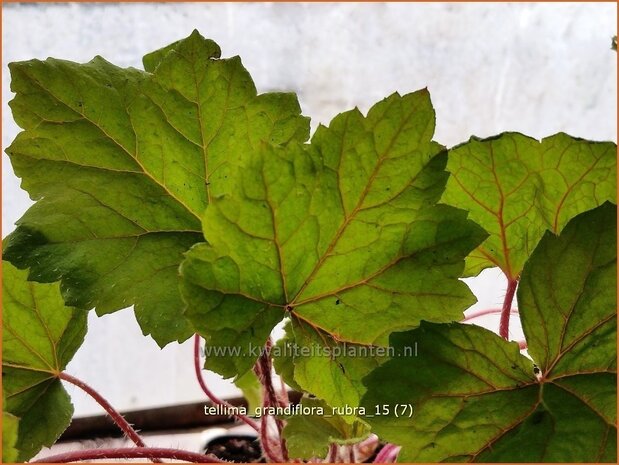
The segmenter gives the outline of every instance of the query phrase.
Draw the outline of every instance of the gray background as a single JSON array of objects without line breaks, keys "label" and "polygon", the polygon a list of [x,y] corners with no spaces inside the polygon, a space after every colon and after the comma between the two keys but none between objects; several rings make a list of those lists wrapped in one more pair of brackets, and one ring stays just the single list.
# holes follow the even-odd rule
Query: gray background
[{"label": "gray background", "polygon": [[[3,5],[3,149],[18,132],[6,103],[11,98],[7,62],[51,56],[85,62],[98,54],[118,65],[139,67],[144,54],[188,35],[195,28],[220,44],[224,56],[240,55],[260,90],[290,90],[298,93],[304,113],[312,118],[313,127],[356,105],[365,112],[373,103],[395,91],[404,93],[428,86],[437,114],[436,140],[448,146],[467,140],[470,135],[489,136],[505,130],[517,130],[538,138],[560,131],[591,139],[616,141],[617,57],[610,49],[610,37],[616,33],[616,4],[534,4],[185,4],[15,4]],[[190,345],[173,344],[160,352],[152,340],[143,338],[130,310],[98,319],[92,315],[86,342],[67,370],[100,390],[117,408],[124,409],[202,400],[203,396],[193,379]],[[3,154],[3,237],[31,203]],[[469,282],[481,301],[475,308],[497,306],[502,300],[505,282],[495,269]],[[72,390],[77,415],[100,413],[100,408],[83,394]],[[209,380],[214,390],[225,396],[235,391],[214,375]],[[489,318],[482,323],[496,329],[497,320]],[[512,337],[520,338],[517,327]]]}]

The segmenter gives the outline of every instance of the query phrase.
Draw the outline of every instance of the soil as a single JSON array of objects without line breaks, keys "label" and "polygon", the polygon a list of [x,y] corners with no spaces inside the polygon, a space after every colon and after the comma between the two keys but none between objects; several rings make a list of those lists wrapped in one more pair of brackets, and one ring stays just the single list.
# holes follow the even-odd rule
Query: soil
[{"label": "soil", "polygon": [[212,454],[221,459],[238,463],[265,463],[262,453],[261,447],[258,440],[255,436],[247,435],[224,435],[216,438],[208,442],[205,447],[205,453]]}]

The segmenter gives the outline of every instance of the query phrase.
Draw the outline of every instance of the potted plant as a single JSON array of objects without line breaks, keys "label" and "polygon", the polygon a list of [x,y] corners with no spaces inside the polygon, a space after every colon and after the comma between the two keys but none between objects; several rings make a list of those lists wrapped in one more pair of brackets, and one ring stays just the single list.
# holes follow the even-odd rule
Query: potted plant
[{"label": "potted plant", "polygon": [[[111,458],[175,459],[216,463],[220,458],[196,452],[146,447],[137,433],[95,390],[63,371],[84,338],[86,309],[107,314],[133,305],[140,327],[161,346],[194,337],[198,378],[215,411],[229,413],[255,429],[266,461],[382,462],[405,461],[616,461],[616,143],[587,141],[562,133],[539,140],[514,132],[470,140],[449,149],[433,140],[435,117],[428,89],[387,96],[363,115],[357,108],[340,114],[309,137],[309,124],[293,93],[259,93],[238,57],[221,59],[219,46],[194,31],[190,36],[143,57],[144,69],[119,68],[99,56],[84,65],[55,59],[11,63],[13,117],[23,130],[5,152],[34,203],[3,243],[3,315],[4,461],[27,460],[55,441],[71,421],[72,407],[60,381],[72,383],[94,396],[137,447],[85,450],[48,457],[53,462]],[[500,335],[463,321],[463,313],[476,299],[462,279],[489,267],[500,267],[509,282],[501,315]],[[200,377],[203,367],[260,392],[259,407],[249,412],[217,398]],[[526,339],[520,343],[506,341],[515,298]],[[276,374],[289,386],[305,395],[294,405]],[[285,320],[285,337],[271,340],[273,327]],[[200,366],[200,340],[205,339],[206,365]]]}]

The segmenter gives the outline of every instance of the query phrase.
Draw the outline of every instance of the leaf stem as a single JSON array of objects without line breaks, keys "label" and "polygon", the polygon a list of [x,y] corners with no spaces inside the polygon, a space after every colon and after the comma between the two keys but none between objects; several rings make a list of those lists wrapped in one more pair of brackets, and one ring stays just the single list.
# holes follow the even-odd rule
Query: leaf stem
[{"label": "leaf stem", "polygon": [[[504,312],[502,308],[487,308],[483,310],[478,310],[465,315],[463,320],[460,320],[460,323],[465,323],[480,317],[488,315],[496,315]],[[518,308],[512,308],[509,312],[513,315],[518,315]]]},{"label": "leaf stem", "polygon": [[335,443],[330,443],[328,454],[326,458],[326,463],[336,463],[336,461],[338,454],[338,447]]},{"label": "leaf stem", "polygon": [[376,454],[378,448],[380,444],[380,440],[376,434],[370,434],[367,438],[357,443],[353,446],[356,452],[357,460],[358,462],[363,463]]},{"label": "leaf stem", "polygon": [[355,452],[354,447],[353,445],[347,445],[346,448],[347,448],[348,456],[348,463],[356,463],[356,456]]},{"label": "leaf stem", "polygon": [[517,286],[518,282],[516,279],[508,278],[508,283],[506,293],[501,311],[501,316],[499,330],[499,335],[508,341],[509,338],[509,325],[512,306],[512,303]]},{"label": "leaf stem", "polygon": [[[460,323],[464,323],[482,316],[494,314],[501,314],[503,310],[500,308],[494,308],[490,309],[486,309],[473,312],[465,315],[465,318]],[[512,314],[519,314],[518,309],[511,309],[510,312]]]},{"label": "leaf stem", "polygon": [[[237,409],[227,402],[217,397],[207,386],[202,374],[202,366],[200,362],[200,340],[201,338],[199,334],[195,334],[194,339],[194,367],[197,380],[203,391],[213,404],[220,405],[230,410],[230,412],[235,412]],[[251,427],[258,433],[260,429],[254,421],[245,415],[236,413],[234,416]]]},{"label": "leaf stem", "polygon": [[[59,378],[80,388],[94,399],[109,415],[114,422],[133,443],[140,448],[145,448],[146,446],[143,440],[123,416],[113,408],[111,404],[94,389],[81,380],[70,375],[64,372],[60,372]],[[154,460],[157,462],[162,462],[159,460]]]},{"label": "leaf stem", "polygon": [[397,457],[401,447],[390,443],[388,443],[381,449],[375,458],[373,463],[395,463]]},{"label": "leaf stem", "polygon": [[[259,358],[255,366],[255,372],[259,379],[263,387],[263,401],[264,407],[286,407],[285,401],[278,396],[273,385],[271,353],[272,342],[270,337],[266,343]],[[281,455],[284,462],[288,462],[288,454],[286,444],[282,434],[284,425],[281,419],[274,417],[274,421],[277,428],[277,432],[280,444]],[[263,420],[262,429],[266,426]]]},{"label": "leaf stem", "polygon": [[260,443],[266,458],[271,462],[285,462],[285,460],[277,454],[273,447],[273,440],[269,434],[268,429],[268,422],[269,416],[264,414],[261,418],[260,437]]},{"label": "leaf stem", "polygon": [[146,458],[160,462],[163,458],[195,463],[221,463],[225,462],[212,456],[176,449],[161,448],[139,447],[135,448],[114,448],[90,449],[68,452],[46,457],[29,463],[62,463],[91,460],[110,459],[121,459]]}]

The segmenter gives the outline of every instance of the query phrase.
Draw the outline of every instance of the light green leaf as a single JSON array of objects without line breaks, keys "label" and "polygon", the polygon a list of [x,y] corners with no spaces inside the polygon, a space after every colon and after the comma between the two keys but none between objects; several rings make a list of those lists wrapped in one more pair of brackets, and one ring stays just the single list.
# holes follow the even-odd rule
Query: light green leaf
[{"label": "light green leaf", "polygon": [[13,415],[3,411],[2,424],[2,463],[11,463],[16,461],[19,453],[15,446],[18,439],[18,435],[19,419]]},{"label": "light green leaf", "polygon": [[44,446],[51,446],[70,423],[73,412],[73,406],[58,377],[82,343],[86,332],[86,312],[65,307],[57,284],[39,284],[26,281],[27,272],[16,269],[9,262],[3,262],[3,310],[2,355],[3,391],[6,398],[4,410],[20,418],[17,445],[20,461],[28,460]]},{"label": "light green leaf", "polygon": [[[303,414],[293,415],[287,418],[287,422],[283,432],[290,458],[310,459],[314,457],[323,458],[327,455],[329,444],[350,444],[358,442],[366,438],[369,433],[367,425],[359,420],[351,424],[338,415],[333,415],[330,407],[320,400],[305,397],[301,400],[301,404],[304,408],[313,409],[309,415]],[[323,413],[319,414],[321,408]]]},{"label": "light green leaf", "polygon": [[258,95],[250,76],[237,57],[221,60],[218,46],[196,33],[144,58],[148,73],[132,68],[119,68],[99,57],[84,65],[50,58],[10,64],[12,78],[11,89],[17,94],[10,104],[16,122],[24,129],[7,149],[15,172],[36,204],[19,220],[17,230],[9,236],[3,256],[20,268],[31,267],[29,279],[44,282],[61,281],[66,304],[87,309],[95,307],[99,315],[134,305],[136,316],[145,334],[151,334],[161,347],[173,340],[184,340],[194,331],[182,314],[184,305],[178,290],[178,268],[184,251],[204,239],[199,220],[211,197],[232,191],[234,177],[256,145],[264,141],[275,144],[306,140],[310,129],[293,94],[274,93]]},{"label": "light green leaf", "polygon": [[[387,348],[347,343],[339,343],[327,337],[310,326],[294,319],[287,327],[287,346],[285,351],[280,354],[280,358],[288,358],[294,365],[292,379],[300,390],[311,393],[318,398],[324,401],[330,407],[357,407],[362,396],[366,390],[361,380],[373,370],[382,362],[386,360]],[[350,423],[355,420],[354,415],[343,415],[342,418]]]},{"label": "light green leaf", "polygon": [[289,327],[287,324],[285,335],[275,343],[271,351],[275,372],[279,375],[286,385],[288,385],[293,391],[302,392],[303,390],[296,382],[294,378],[294,373],[295,369],[294,358],[290,353],[290,348],[294,347],[295,341],[294,335],[289,331]]},{"label": "light green leaf", "polygon": [[[367,344],[386,344],[390,332],[415,327],[422,318],[437,321],[454,321],[475,299],[465,284],[458,280],[463,268],[463,259],[485,236],[461,211],[437,203],[446,182],[445,155],[433,140],[434,112],[426,89],[403,96],[395,94],[373,106],[366,118],[356,109],[337,116],[328,127],[319,127],[308,146],[290,144],[284,149],[265,145],[240,176],[238,193],[215,197],[204,215],[203,228],[208,243],[193,246],[181,268],[183,294],[189,303],[187,315],[208,340],[220,338],[220,328],[210,329],[211,321],[235,321],[235,326],[229,325],[229,339],[244,347],[258,339],[264,342],[274,324],[289,314],[339,341]],[[235,368],[240,374],[251,366],[251,359],[229,358],[215,363]],[[230,376],[235,372],[230,369],[223,375]],[[247,328],[257,328],[249,335]]]},{"label": "light green leaf", "polygon": [[254,412],[262,406],[262,386],[256,374],[250,370],[234,381],[236,387],[240,389],[247,402],[248,406],[247,408],[249,412]]},{"label": "light green leaf", "polygon": [[376,416],[367,420],[381,438],[404,446],[398,458],[403,461],[560,462],[616,462],[616,207],[608,203],[591,211],[578,215],[565,228],[559,237],[547,232],[524,268],[518,293],[520,313],[533,361],[520,354],[517,343],[510,343],[482,328],[467,325],[422,323],[419,329],[393,335],[391,341],[397,353],[416,343],[418,357],[393,357],[365,379],[368,391],[361,403],[369,410],[377,405],[412,404],[414,411],[413,417]]},{"label": "light green leaf", "polygon": [[442,198],[445,203],[469,210],[471,218],[487,230],[491,236],[468,257],[465,275],[474,276],[487,267],[499,266],[510,279],[518,278],[526,261],[547,229],[558,234],[570,219],[609,200],[616,203],[616,144],[609,142],[592,142],[559,133],[539,141],[517,133],[504,133],[498,136],[486,139],[475,138],[450,150],[447,169],[451,174]]}]

